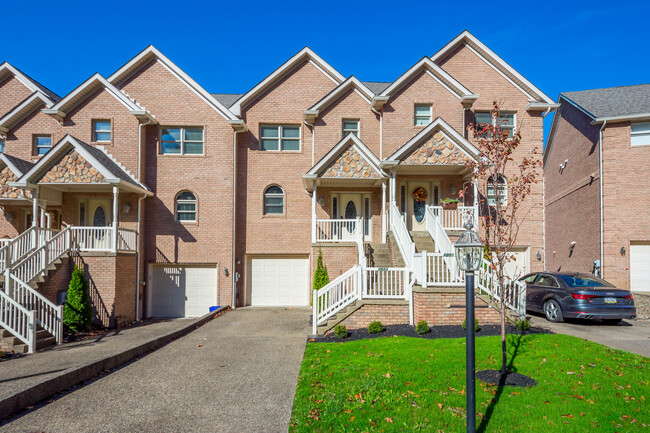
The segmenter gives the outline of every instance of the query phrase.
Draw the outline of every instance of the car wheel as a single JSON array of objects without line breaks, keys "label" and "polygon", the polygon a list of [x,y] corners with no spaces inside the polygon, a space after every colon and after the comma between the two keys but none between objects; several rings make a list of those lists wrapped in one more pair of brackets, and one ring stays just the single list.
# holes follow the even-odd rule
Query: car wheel
[{"label": "car wheel", "polygon": [[611,325],[615,325],[621,322],[623,320],[621,319],[601,319],[604,324]]},{"label": "car wheel", "polygon": [[563,322],[563,317],[562,312],[560,306],[557,301],[551,299],[544,304],[544,312],[547,320],[551,322]]}]

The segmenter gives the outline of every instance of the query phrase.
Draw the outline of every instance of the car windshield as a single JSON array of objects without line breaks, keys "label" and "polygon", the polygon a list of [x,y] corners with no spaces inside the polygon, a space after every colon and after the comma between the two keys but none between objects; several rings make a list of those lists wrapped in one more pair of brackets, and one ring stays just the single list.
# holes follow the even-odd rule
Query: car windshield
[{"label": "car windshield", "polygon": [[601,279],[596,277],[576,276],[558,275],[568,286],[572,288],[587,287],[614,287],[611,284]]}]

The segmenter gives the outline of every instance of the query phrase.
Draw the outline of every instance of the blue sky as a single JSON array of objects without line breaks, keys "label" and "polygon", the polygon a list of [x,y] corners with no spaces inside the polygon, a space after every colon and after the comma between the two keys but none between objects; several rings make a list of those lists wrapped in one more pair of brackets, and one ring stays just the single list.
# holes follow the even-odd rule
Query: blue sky
[{"label": "blue sky", "polygon": [[215,93],[244,93],[302,47],[309,46],[345,76],[354,75],[364,81],[392,81],[424,55],[431,55],[466,28],[554,100],[560,92],[594,88],[647,83],[650,58],[639,54],[646,51],[650,36],[647,27],[646,3],[638,1],[598,2],[549,1],[543,2],[475,2],[424,1],[416,2],[375,1],[369,2],[219,2],[70,1],[54,2],[38,0],[3,4],[2,30],[4,43],[0,47],[0,62],[7,60],[60,95],[65,95],[95,72],[108,76],[149,44],[153,44],[209,91]]}]

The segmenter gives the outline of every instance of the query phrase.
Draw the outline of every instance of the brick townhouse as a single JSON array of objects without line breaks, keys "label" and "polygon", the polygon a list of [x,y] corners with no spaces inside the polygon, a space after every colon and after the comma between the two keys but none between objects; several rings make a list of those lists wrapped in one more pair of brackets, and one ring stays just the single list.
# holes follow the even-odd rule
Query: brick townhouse
[{"label": "brick townhouse", "polygon": [[597,274],[619,287],[637,291],[650,291],[650,201],[646,192],[650,187],[650,84],[637,85],[560,93],[558,101],[561,105],[554,119],[544,156],[545,202],[547,267],[551,270],[572,270]]},{"label": "brick townhouse", "polygon": [[[323,332],[340,320],[358,327],[377,317],[387,323],[410,323],[424,318],[432,323],[458,323],[462,315],[462,277],[451,258],[452,244],[468,217],[476,221],[482,211],[466,162],[478,157],[474,139],[465,130],[471,122],[501,122],[523,134],[519,157],[543,146],[543,119],[557,104],[466,30],[430,57],[423,57],[392,82],[370,82],[343,76],[309,48],[302,49],[245,94],[210,93],[151,45],[107,78],[97,73],[61,98],[7,62],[0,66],[0,145],[4,146],[0,228],[4,249],[0,251],[4,289],[0,296],[24,322],[33,310],[39,326],[54,334],[73,263],[85,267],[98,323],[117,327],[141,317],[179,317],[204,315],[211,306],[307,306],[315,302],[315,331]],[[543,269],[542,184],[534,185],[527,218],[520,233],[513,275]],[[330,285],[313,295],[311,281],[319,250],[329,270]],[[458,197],[461,190],[466,192],[456,209],[442,208],[440,201]],[[489,112],[495,99],[501,103],[502,119],[492,119]],[[503,188],[507,179],[496,179],[491,188]],[[480,314],[492,317],[486,308]]]}]

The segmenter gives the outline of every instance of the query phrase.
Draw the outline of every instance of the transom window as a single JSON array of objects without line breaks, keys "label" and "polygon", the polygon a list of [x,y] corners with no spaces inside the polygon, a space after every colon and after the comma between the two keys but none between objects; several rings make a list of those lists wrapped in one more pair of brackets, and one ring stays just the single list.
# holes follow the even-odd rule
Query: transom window
[{"label": "transom window", "polygon": [[93,120],[93,141],[102,142],[111,142],[111,120]]},{"label": "transom window", "polygon": [[33,147],[34,145],[33,154],[36,155],[42,155],[48,152],[51,147],[51,135],[40,134],[33,136]]},{"label": "transom window", "polygon": [[163,127],[161,130],[161,154],[191,155],[203,155],[204,140],[203,127]]},{"label": "transom window", "polygon": [[359,137],[360,125],[360,121],[357,119],[344,119],[342,124],[343,136],[344,137],[351,133],[358,137]]},{"label": "transom window", "polygon": [[260,127],[260,149],[267,151],[300,151],[300,127],[293,125],[264,125]]},{"label": "transom window", "polygon": [[499,125],[503,128],[508,130],[508,137],[512,138],[514,136],[514,132],[516,128],[516,117],[515,113],[505,113],[501,112],[498,119],[493,117],[491,112],[475,112],[475,118],[476,124],[479,126],[483,124],[493,125],[495,126]]},{"label": "transom window", "polygon": [[650,145],[650,122],[640,122],[636,123],[631,123],[631,146],[637,146]]},{"label": "transom window", "polygon": [[496,206],[497,200],[498,197],[501,206],[507,206],[507,183],[506,179],[499,175],[495,182],[492,176],[488,179],[487,192],[487,197],[488,205],[492,206]]},{"label": "transom window", "polygon": [[415,104],[414,109],[414,125],[419,126],[425,126],[431,123],[432,119],[432,104]]},{"label": "transom window", "polygon": [[281,187],[273,185],[267,188],[264,193],[264,215],[280,215],[284,213],[284,192]]},{"label": "transom window", "polygon": [[197,222],[197,201],[195,196],[192,192],[188,191],[182,191],[177,195],[176,200],[175,209],[176,207],[176,220],[180,222]]}]

